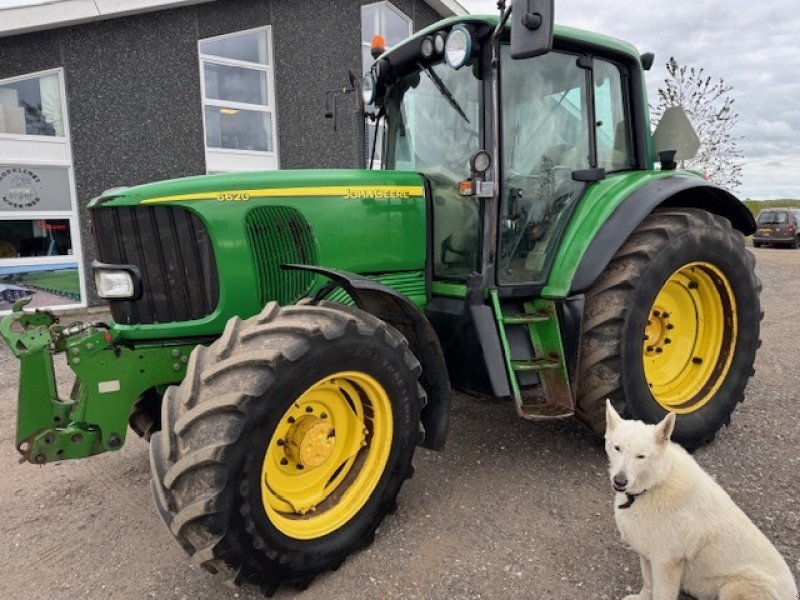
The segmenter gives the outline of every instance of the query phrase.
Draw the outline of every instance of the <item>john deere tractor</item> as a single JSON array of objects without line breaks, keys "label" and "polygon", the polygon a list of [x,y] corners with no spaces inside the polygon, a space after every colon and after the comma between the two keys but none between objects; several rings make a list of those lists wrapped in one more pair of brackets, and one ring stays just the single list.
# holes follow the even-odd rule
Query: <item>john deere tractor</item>
[{"label": "john deere tractor", "polygon": [[[444,448],[452,389],[510,400],[520,417],[531,420],[573,417],[600,436],[607,397],[624,416],[655,423],[669,411],[679,414],[674,438],[691,449],[712,439],[742,399],[759,342],[760,285],[743,238],[756,229],[751,214],[734,196],[695,173],[675,169],[697,141],[678,107],[670,128],[651,135],[643,74],[654,59],[613,38],[553,25],[551,1],[521,0],[498,15],[444,19],[378,56],[360,88],[381,139],[367,169],[271,172],[193,177],[107,191],[90,204],[97,251],[94,273],[98,294],[109,301],[113,322],[61,326],[48,311],[25,312],[20,304],[2,322],[2,335],[21,362],[16,446],[26,461],[41,464],[120,450],[129,427],[150,441],[153,496],[164,523],[195,563],[234,582],[260,585],[269,593],[285,582],[303,587],[324,570],[335,568],[352,552],[368,544],[412,470],[415,447]],[[63,354],[77,379],[71,397],[60,398],[54,382],[53,355]]]}]

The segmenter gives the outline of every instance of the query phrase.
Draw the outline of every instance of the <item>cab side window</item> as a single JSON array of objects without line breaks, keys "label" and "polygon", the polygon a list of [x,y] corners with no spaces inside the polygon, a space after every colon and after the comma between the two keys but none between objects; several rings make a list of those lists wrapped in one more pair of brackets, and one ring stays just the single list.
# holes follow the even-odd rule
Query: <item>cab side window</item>
[{"label": "cab side window", "polygon": [[614,171],[631,168],[635,164],[633,160],[630,123],[627,99],[627,79],[618,65],[605,60],[595,58],[593,68],[594,76],[595,122],[597,157],[597,166],[610,171]]}]

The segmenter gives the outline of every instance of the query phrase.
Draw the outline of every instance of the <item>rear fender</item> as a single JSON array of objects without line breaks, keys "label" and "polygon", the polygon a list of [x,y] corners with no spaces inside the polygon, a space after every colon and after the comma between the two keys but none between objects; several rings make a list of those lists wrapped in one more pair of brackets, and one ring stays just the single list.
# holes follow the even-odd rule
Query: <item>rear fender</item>
[{"label": "rear fender", "polygon": [[749,209],[730,192],[697,177],[675,176],[659,178],[637,189],[628,195],[600,227],[583,253],[572,279],[570,294],[580,293],[588,289],[601,274],[619,249],[639,224],[656,208],[699,208],[726,217],[734,228],[749,236],[756,230],[755,221]]},{"label": "rear fender", "polygon": [[359,275],[339,270],[310,265],[289,264],[281,266],[286,269],[306,270],[323,275],[332,282],[320,289],[313,299],[318,302],[335,287],[341,287],[350,295],[358,308],[379,318],[399,330],[408,340],[411,350],[422,365],[421,384],[427,393],[428,401],[421,414],[421,421],[426,434],[420,445],[435,450],[443,450],[449,426],[450,400],[450,383],[442,349],[437,335],[423,313],[409,300],[390,287]]}]

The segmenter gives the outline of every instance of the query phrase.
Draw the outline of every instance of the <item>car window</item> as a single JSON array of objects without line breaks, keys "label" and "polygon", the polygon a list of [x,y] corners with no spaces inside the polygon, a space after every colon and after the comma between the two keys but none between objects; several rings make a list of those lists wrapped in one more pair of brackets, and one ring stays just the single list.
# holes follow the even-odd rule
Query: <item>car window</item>
[{"label": "car window", "polygon": [[789,221],[789,214],[785,211],[762,211],[758,218],[758,225],[778,225],[787,224]]}]

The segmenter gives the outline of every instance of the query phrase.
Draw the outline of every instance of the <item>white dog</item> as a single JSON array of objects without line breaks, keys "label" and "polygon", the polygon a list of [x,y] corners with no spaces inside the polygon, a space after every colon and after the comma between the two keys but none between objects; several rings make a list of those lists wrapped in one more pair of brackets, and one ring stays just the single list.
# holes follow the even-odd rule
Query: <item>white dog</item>
[{"label": "white dog", "polygon": [[671,413],[657,425],[647,425],[639,421],[623,420],[607,400],[605,444],[610,463],[610,475],[615,491],[615,519],[622,537],[640,556],[643,586],[639,594],[629,595],[623,600],[676,600],[682,590],[700,600],[798,600],[798,591],[789,567],[776,549],[719,485],[678,445],[670,441],[676,417]]}]

